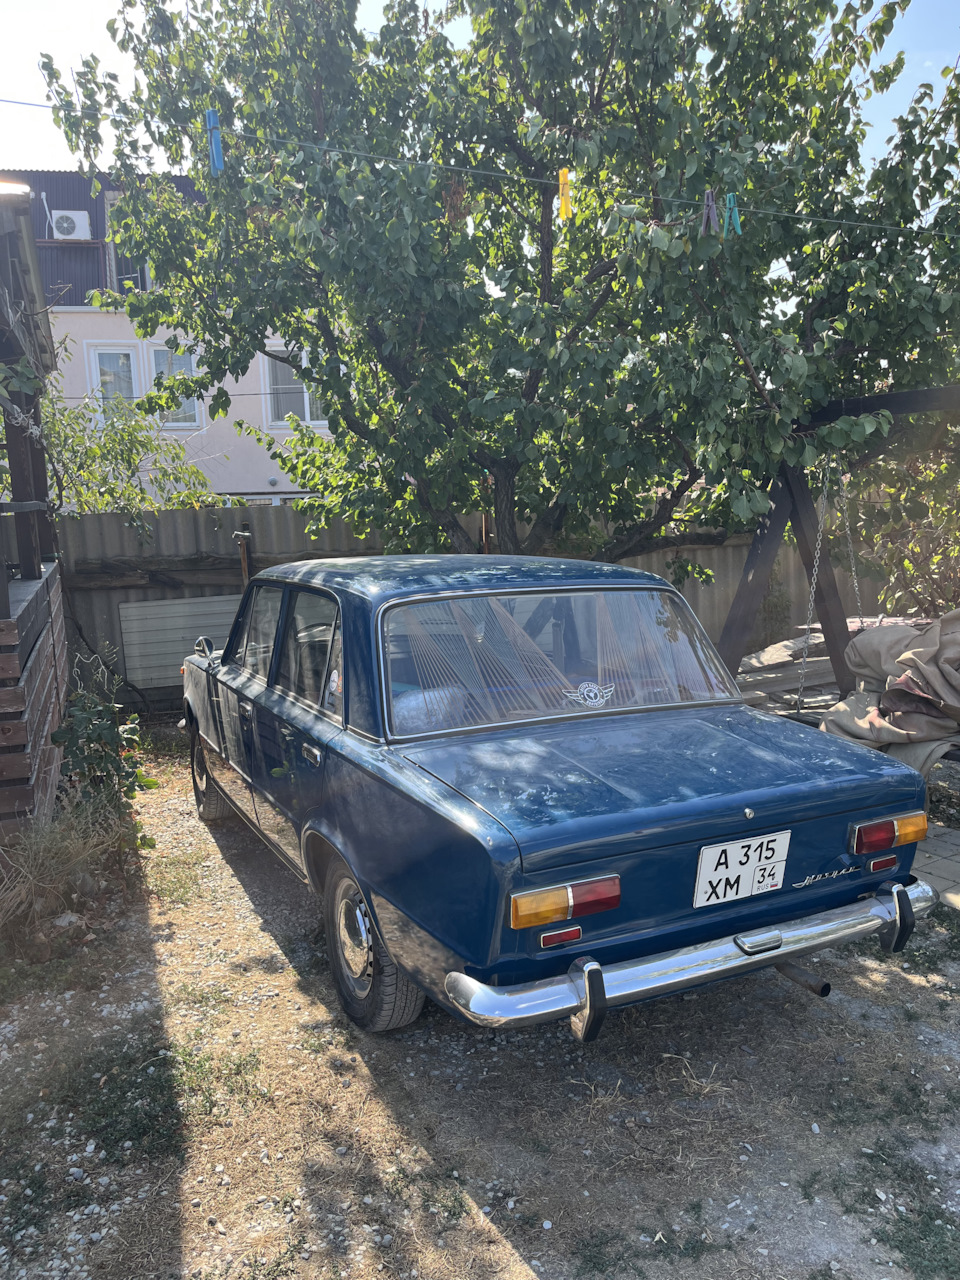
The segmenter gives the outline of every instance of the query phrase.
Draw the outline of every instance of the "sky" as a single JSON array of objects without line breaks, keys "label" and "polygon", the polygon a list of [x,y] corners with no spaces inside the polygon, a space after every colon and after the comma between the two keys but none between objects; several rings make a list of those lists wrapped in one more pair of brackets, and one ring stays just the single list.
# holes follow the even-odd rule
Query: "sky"
[{"label": "sky", "polygon": [[[4,18],[4,73],[0,83],[0,97],[32,103],[45,102],[45,83],[38,64],[41,53],[50,53],[69,83],[69,68],[79,66],[83,55],[95,52],[106,67],[120,71],[121,58],[104,28],[120,7],[118,0],[31,0],[23,5],[8,6]],[[953,62],[960,51],[960,6],[956,0],[914,0],[884,49],[885,62],[901,48],[906,54],[906,67],[898,85],[888,94],[867,104],[866,118],[873,124],[867,154],[880,154],[892,119],[904,110],[916,85],[926,80],[940,86],[940,71],[947,61]],[[0,169],[77,169],[77,165],[54,125],[49,110],[0,102]],[[378,27],[383,7],[377,0],[359,0],[358,25],[371,30]]]}]

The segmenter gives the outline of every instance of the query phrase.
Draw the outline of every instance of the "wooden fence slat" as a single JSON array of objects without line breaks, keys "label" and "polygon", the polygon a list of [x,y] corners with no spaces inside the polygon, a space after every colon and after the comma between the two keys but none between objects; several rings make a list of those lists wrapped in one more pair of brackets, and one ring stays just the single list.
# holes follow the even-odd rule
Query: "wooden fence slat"
[{"label": "wooden fence slat", "polygon": [[18,686],[0,689],[0,712],[25,710],[31,693],[48,668],[53,663],[54,651],[51,625],[49,621],[36,642]]},{"label": "wooden fence slat", "polygon": [[28,726],[25,718],[12,719],[0,721],[0,747],[25,746],[28,740]]},{"label": "wooden fence slat", "polygon": [[0,753],[0,782],[29,778],[32,770],[31,756],[25,751]]},{"label": "wooden fence slat", "polygon": [[0,653],[0,679],[18,679],[21,673],[20,660],[19,654],[15,653]]},{"label": "wooden fence slat", "polygon": [[[37,811],[38,807],[52,805],[52,798],[59,780],[59,768],[62,749],[49,741],[56,710],[51,704],[46,716],[42,717],[42,737],[45,742],[36,755],[29,779],[25,784],[0,786],[0,817],[4,821],[15,816],[22,818]],[[25,759],[25,753],[12,754],[8,758]]]}]

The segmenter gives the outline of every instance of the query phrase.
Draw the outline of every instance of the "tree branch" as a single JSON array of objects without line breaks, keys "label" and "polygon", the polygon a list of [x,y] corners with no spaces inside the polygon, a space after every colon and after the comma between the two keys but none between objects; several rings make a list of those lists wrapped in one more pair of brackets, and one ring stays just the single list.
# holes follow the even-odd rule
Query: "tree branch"
[{"label": "tree branch", "polygon": [[649,535],[642,527],[608,544],[609,549],[605,548],[598,552],[597,559],[607,562],[614,563],[626,558],[637,556],[662,549],[670,549],[688,546],[721,545],[727,540],[727,530],[691,531],[668,535]]},{"label": "tree branch", "polygon": [[667,493],[661,496],[649,518],[605,544],[598,558],[615,562],[630,556],[640,554],[638,547],[648,542],[668,524],[685,496],[702,477],[702,473],[693,460],[685,444],[670,432],[670,437],[679,448],[686,471],[685,477]]},{"label": "tree branch", "polygon": [[539,514],[522,544],[521,553],[525,555],[535,555],[561,531],[568,509],[567,503],[554,502]]},{"label": "tree branch", "polygon": [[422,509],[442,528],[449,538],[456,552],[463,554],[474,554],[477,549],[471,538],[449,506],[443,509],[436,508],[430,500],[428,486],[424,480],[414,478],[417,499]]},{"label": "tree branch", "polygon": [[743,364],[755,386],[768,408],[774,412],[779,412],[778,406],[772,400],[763,386],[740,340],[734,333],[727,329],[727,334],[741,358]]},{"label": "tree branch", "polygon": [[564,340],[568,346],[573,343],[579,336],[593,321],[613,294],[614,284],[613,279],[608,279],[585,316],[581,320],[574,324],[565,336]]}]

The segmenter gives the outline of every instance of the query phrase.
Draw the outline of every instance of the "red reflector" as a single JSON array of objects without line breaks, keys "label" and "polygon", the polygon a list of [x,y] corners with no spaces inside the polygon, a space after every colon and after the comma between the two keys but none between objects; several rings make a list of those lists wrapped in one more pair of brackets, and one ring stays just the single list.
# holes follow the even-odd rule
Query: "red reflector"
[{"label": "red reflector", "polygon": [[860,825],[857,829],[854,853],[858,855],[871,854],[894,847],[897,840],[897,832],[895,820],[890,819]]},{"label": "red reflector", "polygon": [[582,930],[579,926],[575,926],[542,934],[540,940],[541,947],[550,947],[577,941],[582,937]]},{"label": "red reflector", "polygon": [[619,876],[615,875],[571,885],[572,903],[571,918],[606,911],[619,905],[621,898],[620,881]]},{"label": "red reflector", "polygon": [[869,872],[877,872],[893,868],[898,864],[898,855],[889,855],[879,858],[872,859],[868,864],[867,868]]}]

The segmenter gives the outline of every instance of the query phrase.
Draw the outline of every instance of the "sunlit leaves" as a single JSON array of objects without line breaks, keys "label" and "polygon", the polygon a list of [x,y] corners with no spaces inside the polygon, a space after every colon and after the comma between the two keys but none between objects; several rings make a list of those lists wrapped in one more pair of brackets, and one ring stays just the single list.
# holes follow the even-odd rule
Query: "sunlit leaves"
[{"label": "sunlit leaves", "polygon": [[[473,39],[457,51],[412,3],[389,8],[378,37],[358,32],[346,0],[229,0],[179,8],[144,0],[141,27],[126,10],[115,31],[139,67],[139,87],[124,96],[93,60],[83,63],[79,109],[71,87],[46,65],[58,117],[72,145],[92,162],[104,114],[112,115],[118,145],[105,163],[124,192],[114,221],[121,253],[150,260],[157,288],[122,301],[141,334],[169,327],[194,353],[195,393],[211,392],[213,413],[227,409],[223,383],[244,373],[269,341],[281,343],[326,405],[334,441],[300,426],[277,455],[322,522],[337,514],[384,531],[392,547],[458,546],[456,514],[499,506],[501,547],[535,550],[547,539],[598,555],[621,555],[670,521],[750,525],[766,507],[765,486],[782,461],[810,467],[826,453],[852,456],[875,445],[885,423],[849,415],[815,431],[802,430],[816,408],[838,398],[955,380],[960,288],[960,243],[923,232],[955,229],[957,88],[951,73],[941,106],[922,87],[900,122],[889,153],[868,173],[861,161],[863,99],[900,73],[876,65],[899,6],[778,0],[738,7],[690,0],[589,7],[498,0],[472,3]],[[701,224],[706,189],[714,190],[721,219],[726,192],[737,194],[744,232],[723,238]],[[226,169],[217,179],[208,174],[202,116],[207,105],[220,111]],[[186,166],[203,197],[198,203],[153,170],[163,153]],[[571,169],[574,217],[560,224],[555,205],[559,169]]]}]

